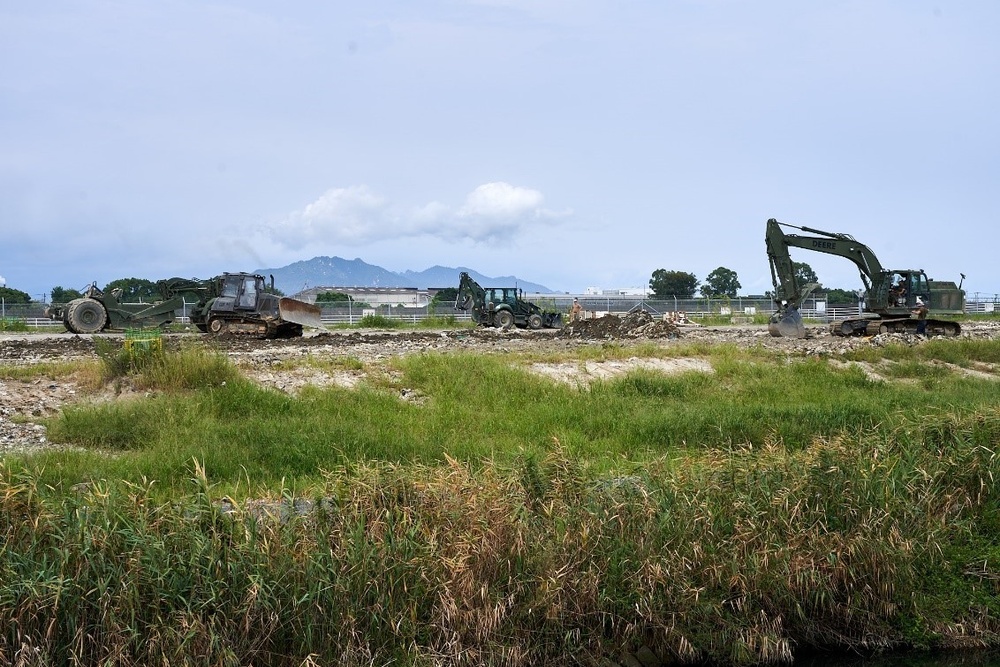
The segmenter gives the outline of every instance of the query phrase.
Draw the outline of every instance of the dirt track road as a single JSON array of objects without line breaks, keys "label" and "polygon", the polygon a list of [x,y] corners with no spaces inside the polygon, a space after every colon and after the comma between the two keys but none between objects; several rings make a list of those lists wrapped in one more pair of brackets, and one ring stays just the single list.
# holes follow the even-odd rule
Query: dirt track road
[{"label": "dirt track road", "polygon": [[[617,318],[575,325],[559,331],[547,330],[535,331],[483,329],[378,331],[372,330],[329,331],[292,339],[264,340],[241,337],[210,338],[209,343],[227,356],[250,377],[263,385],[293,394],[306,385],[336,385],[351,387],[364,379],[366,370],[319,370],[307,364],[282,363],[302,357],[325,359],[348,358],[362,363],[353,365],[369,368],[401,355],[434,352],[470,351],[501,354],[529,350],[558,355],[583,346],[648,342],[668,346],[691,343],[728,344],[740,347],[762,347],[795,355],[822,355],[834,358],[854,348],[897,342],[914,345],[926,342],[913,336],[893,334],[862,338],[841,338],[828,334],[825,327],[808,327],[808,337],[802,340],[772,338],[762,325],[714,327],[684,326],[671,328],[644,318],[622,321]],[[41,373],[28,380],[0,379],[0,453],[48,446],[44,427],[34,422],[59,410],[63,405],[82,400],[117,400],[116,394],[83,392],[71,379],[48,377]],[[97,359],[94,337],[60,333],[56,334],[0,334],[0,367],[23,366],[51,362]],[[640,366],[664,372],[691,370],[712,371],[703,360],[676,358],[669,360],[630,359],[605,362],[534,364],[529,369],[557,381],[581,384],[589,380],[614,376]],[[1000,323],[964,324],[962,338],[1000,338]],[[200,334],[165,334],[165,345],[168,349],[194,339],[209,340]],[[122,335],[109,334],[100,336],[120,340]]]}]

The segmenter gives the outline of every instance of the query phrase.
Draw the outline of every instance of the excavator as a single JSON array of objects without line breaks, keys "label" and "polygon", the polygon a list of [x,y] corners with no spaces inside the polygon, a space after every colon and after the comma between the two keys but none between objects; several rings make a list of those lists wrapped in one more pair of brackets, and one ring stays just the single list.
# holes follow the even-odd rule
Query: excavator
[{"label": "excavator", "polygon": [[560,328],[562,324],[562,313],[551,311],[544,311],[537,305],[523,299],[523,291],[515,287],[482,287],[466,272],[462,271],[455,304],[456,309],[471,310],[472,320],[481,326],[507,328],[514,326],[531,329],[552,328]]},{"label": "excavator", "polygon": [[[799,308],[811,292],[818,287],[817,283],[799,284],[788,248],[800,248],[843,257],[856,264],[865,288],[862,312],[857,316],[831,322],[831,334],[842,336],[864,335],[869,333],[916,332],[918,321],[912,314],[921,306],[927,307],[926,333],[957,337],[961,330],[959,322],[935,318],[941,315],[963,315],[965,306],[965,292],[955,282],[930,280],[922,269],[885,270],[871,249],[848,234],[830,232],[783,223],[772,218],[766,222],[766,244],[771,270],[776,310],[768,323],[771,336],[805,338],[805,330]],[[782,227],[797,229],[810,235],[786,233]]]},{"label": "excavator", "polygon": [[120,289],[106,293],[93,284],[86,289],[83,297],[71,301],[64,306],[49,309],[49,317],[62,320],[68,331],[79,334],[93,334],[105,330],[121,330],[126,328],[163,327],[174,321],[176,311],[185,305],[185,297],[190,296],[195,302],[190,311],[191,322],[201,331],[216,334],[233,333],[250,334],[265,338],[301,337],[304,325],[321,329],[320,308],[313,304],[274,294],[274,281],[272,275],[269,289],[263,276],[249,273],[225,273],[208,280],[177,278],[158,281],[156,285],[161,299],[153,303],[123,303]]}]

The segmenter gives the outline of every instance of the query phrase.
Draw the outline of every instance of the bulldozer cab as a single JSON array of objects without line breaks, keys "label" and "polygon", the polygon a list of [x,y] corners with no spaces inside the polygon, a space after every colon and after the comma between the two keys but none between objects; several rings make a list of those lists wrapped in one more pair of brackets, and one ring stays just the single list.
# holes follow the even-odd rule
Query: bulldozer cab
[{"label": "bulldozer cab", "polygon": [[262,279],[258,276],[245,276],[242,281],[241,289],[237,303],[237,308],[251,310],[255,309],[257,304],[258,292],[262,291]]},{"label": "bulldozer cab", "polygon": [[263,277],[246,274],[226,274],[221,279],[218,304],[215,308],[225,309],[224,304],[229,303],[233,309],[242,310],[256,310],[258,303],[258,295],[264,291]]}]

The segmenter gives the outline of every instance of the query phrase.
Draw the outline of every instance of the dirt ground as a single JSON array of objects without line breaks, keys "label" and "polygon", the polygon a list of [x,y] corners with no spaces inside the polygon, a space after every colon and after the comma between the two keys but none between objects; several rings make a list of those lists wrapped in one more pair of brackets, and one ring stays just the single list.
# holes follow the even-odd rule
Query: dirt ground
[{"label": "dirt ground", "polygon": [[[852,338],[833,337],[823,326],[808,326],[806,339],[773,338],[762,324],[706,327],[655,320],[645,312],[637,312],[622,318],[613,315],[569,324],[561,330],[503,330],[482,328],[432,331],[388,331],[360,330],[320,332],[293,339],[261,340],[244,337],[219,337],[210,341],[250,377],[260,384],[293,394],[306,385],[352,387],[365,378],[366,374],[392,357],[429,352],[470,351],[499,354],[524,351],[563,353],[587,346],[644,342],[666,346],[694,343],[760,347],[794,355],[824,355],[837,364],[839,355],[859,347],[884,345],[893,342],[919,346],[927,340],[901,333]],[[39,373],[28,380],[0,379],[0,453],[50,446],[40,419],[54,414],[67,404],[85,400],[116,400],[110,389],[102,395],[83,390],[71,380],[57,379]],[[637,357],[626,359],[531,364],[528,369],[555,381],[583,387],[593,380],[610,378],[640,367],[666,373],[694,370],[711,373],[711,366],[701,357],[648,358]],[[33,365],[48,362],[97,359],[94,337],[60,333],[56,334],[0,334],[0,367]],[[1000,322],[963,324],[963,338],[1000,338]],[[181,340],[202,334],[166,334],[166,347],[181,345]],[[317,364],[293,363],[304,357],[328,361],[342,359],[351,363]],[[992,367],[967,371],[998,379],[1000,372]],[[877,378],[877,371],[865,367],[865,372]],[[411,399],[404,391],[400,398]]]}]

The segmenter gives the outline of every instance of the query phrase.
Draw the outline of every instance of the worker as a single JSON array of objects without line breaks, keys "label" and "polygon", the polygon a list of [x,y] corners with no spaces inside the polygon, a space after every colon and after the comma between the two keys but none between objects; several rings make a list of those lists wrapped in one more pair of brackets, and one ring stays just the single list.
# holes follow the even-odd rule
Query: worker
[{"label": "worker", "polygon": [[898,284],[890,288],[890,300],[894,306],[905,306],[906,298],[906,289],[903,280],[901,279]]},{"label": "worker", "polygon": [[926,335],[926,330],[928,311],[928,307],[920,297],[917,297],[916,302],[916,307],[912,312],[917,317],[916,335]]},{"label": "worker", "polygon": [[571,321],[576,321],[582,319],[582,315],[583,309],[577,298],[573,298],[573,303],[571,309]]}]

